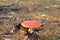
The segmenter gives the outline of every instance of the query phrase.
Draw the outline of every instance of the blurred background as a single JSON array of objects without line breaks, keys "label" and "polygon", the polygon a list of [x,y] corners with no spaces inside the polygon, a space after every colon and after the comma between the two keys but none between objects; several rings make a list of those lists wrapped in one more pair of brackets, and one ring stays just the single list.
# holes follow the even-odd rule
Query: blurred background
[{"label": "blurred background", "polygon": [[[0,0],[0,40],[60,40],[60,0]],[[32,34],[27,32],[27,28],[22,27],[21,24],[23,21],[28,21],[26,20],[40,21],[42,24],[43,25],[39,28],[33,29],[35,30]]]}]

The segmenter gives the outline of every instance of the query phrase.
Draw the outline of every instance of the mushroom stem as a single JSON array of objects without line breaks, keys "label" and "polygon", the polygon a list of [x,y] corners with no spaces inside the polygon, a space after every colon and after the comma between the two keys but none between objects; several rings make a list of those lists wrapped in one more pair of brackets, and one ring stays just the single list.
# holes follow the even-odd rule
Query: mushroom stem
[{"label": "mushroom stem", "polygon": [[33,30],[31,29],[27,30],[31,33],[33,33]]}]

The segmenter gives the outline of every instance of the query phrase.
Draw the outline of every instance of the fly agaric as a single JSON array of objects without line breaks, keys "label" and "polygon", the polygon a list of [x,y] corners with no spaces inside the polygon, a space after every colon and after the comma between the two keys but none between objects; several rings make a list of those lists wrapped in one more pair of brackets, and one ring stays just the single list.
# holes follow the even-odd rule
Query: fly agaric
[{"label": "fly agaric", "polygon": [[26,28],[29,28],[28,32],[29,31],[31,33],[34,31],[31,29],[36,28],[37,28],[41,26],[41,22],[37,21],[24,21],[24,23],[23,21],[21,25]]}]

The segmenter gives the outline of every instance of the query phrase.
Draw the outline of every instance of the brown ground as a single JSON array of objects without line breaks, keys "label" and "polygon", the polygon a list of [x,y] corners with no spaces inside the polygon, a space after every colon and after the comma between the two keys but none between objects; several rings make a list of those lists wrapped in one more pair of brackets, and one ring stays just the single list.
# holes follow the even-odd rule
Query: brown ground
[{"label": "brown ground", "polygon": [[[39,0],[34,0],[36,1],[32,0],[31,1],[29,0],[30,1],[26,0],[20,0],[17,4],[13,4],[9,7],[14,8],[18,8],[18,12],[16,9],[14,12],[14,10],[10,12],[3,11],[5,12],[1,11],[0,12],[0,40],[4,40],[8,39],[15,40],[60,40],[60,5],[57,3],[53,3],[49,2],[51,3],[47,2],[43,2]],[[27,32],[27,28],[22,27],[20,24],[24,21],[26,20],[34,20],[42,22],[43,25],[38,29],[40,31],[36,31],[40,34],[35,34],[35,30],[34,33],[30,34],[31,33]],[[26,38],[24,37],[29,36]],[[19,10],[19,8],[20,8],[20,9]],[[43,16],[44,15],[46,16]]]}]

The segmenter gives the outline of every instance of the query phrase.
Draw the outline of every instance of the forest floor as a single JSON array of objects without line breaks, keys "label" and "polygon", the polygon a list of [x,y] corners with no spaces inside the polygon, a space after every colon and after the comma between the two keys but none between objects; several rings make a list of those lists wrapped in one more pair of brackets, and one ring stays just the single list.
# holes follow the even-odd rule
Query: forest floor
[{"label": "forest floor", "polygon": [[[60,4],[57,2],[52,2],[44,1],[40,0],[42,1],[38,0],[19,0],[19,2],[15,4],[13,4],[7,8],[6,9],[2,11],[0,9],[0,40],[60,40]],[[38,31],[34,31],[34,33],[31,34],[27,32],[27,28],[24,28],[24,27],[20,25],[23,21],[27,21],[28,20],[38,21],[42,22],[43,25],[39,28],[36,30],[40,30]],[[11,8],[11,10],[8,9]],[[37,32],[37,34],[35,33],[36,32]],[[7,11],[5,10],[7,9]],[[9,11],[8,12],[8,10],[9,10]]]}]

